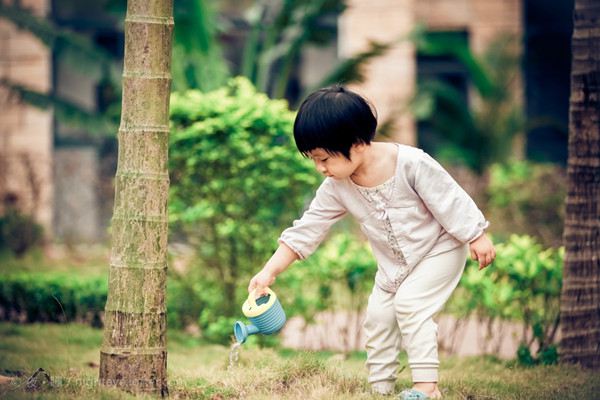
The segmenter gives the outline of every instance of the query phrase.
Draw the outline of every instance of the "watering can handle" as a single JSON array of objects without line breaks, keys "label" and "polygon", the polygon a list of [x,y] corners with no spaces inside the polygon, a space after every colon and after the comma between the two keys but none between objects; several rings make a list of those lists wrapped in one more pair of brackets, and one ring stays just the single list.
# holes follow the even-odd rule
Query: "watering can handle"
[{"label": "watering can handle", "polygon": [[[248,303],[252,308],[256,308],[257,307],[256,300],[257,289],[255,288],[249,294],[248,299]],[[275,296],[275,294],[271,289],[267,287],[265,290],[266,294],[271,296]]]}]

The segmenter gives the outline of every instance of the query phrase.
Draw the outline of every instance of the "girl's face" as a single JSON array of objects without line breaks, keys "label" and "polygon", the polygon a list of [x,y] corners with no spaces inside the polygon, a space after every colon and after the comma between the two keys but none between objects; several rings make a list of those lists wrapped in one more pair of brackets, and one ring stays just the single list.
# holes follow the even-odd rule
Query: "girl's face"
[{"label": "girl's face", "polygon": [[360,158],[355,149],[355,145],[351,149],[350,154],[351,160],[349,160],[340,154],[335,154],[335,155],[327,153],[324,149],[318,148],[309,152],[309,157],[313,160],[318,171],[324,175],[336,179],[344,179],[350,177],[360,165]]}]

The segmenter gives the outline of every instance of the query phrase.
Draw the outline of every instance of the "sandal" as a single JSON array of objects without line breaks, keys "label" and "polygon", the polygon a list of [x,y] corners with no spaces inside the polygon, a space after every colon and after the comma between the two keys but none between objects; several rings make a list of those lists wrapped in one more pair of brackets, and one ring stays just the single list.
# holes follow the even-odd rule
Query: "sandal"
[{"label": "sandal", "polygon": [[422,400],[431,399],[426,394],[420,391],[413,389],[405,389],[399,394],[398,399],[399,400]]}]

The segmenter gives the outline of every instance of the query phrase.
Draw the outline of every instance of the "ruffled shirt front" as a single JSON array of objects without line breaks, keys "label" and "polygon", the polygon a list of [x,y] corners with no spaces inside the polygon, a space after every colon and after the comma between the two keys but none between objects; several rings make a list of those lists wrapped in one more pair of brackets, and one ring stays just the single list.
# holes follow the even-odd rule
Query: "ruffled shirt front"
[{"label": "ruffled shirt front", "polygon": [[393,196],[396,177],[393,176],[382,184],[374,187],[364,187],[357,184],[350,180],[354,184],[358,191],[375,210],[374,217],[381,221],[384,228],[388,246],[389,246],[398,262],[399,271],[394,280],[395,285],[401,283],[408,274],[408,267],[401,248],[394,232],[388,211],[388,206]]},{"label": "ruffled shirt front", "polygon": [[395,174],[386,182],[375,187],[363,187],[356,184],[349,178],[341,180],[326,178],[319,188],[307,212],[280,236],[279,241],[287,245],[303,259],[313,253],[324,238],[332,225],[349,212],[356,218],[369,241],[379,267],[375,279],[376,285],[385,291],[395,293],[401,283],[422,258],[451,250],[480,236],[489,224],[470,197],[435,160],[420,149],[398,144],[398,155]]}]

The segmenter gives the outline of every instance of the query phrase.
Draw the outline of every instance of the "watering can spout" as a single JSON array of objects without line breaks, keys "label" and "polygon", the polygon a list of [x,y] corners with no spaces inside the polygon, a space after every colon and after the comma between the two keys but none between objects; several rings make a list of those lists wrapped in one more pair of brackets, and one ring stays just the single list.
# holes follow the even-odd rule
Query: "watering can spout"
[{"label": "watering can spout", "polygon": [[248,336],[255,334],[260,332],[259,328],[252,324],[246,325],[240,321],[237,321],[234,326],[234,332],[237,342],[241,343],[245,342]]}]

